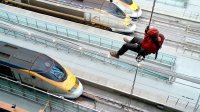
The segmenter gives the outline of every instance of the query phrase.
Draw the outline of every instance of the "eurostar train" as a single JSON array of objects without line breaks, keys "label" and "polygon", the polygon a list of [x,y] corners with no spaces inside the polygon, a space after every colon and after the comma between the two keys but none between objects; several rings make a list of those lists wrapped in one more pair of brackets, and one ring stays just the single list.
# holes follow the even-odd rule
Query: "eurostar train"
[{"label": "eurostar train", "polygon": [[142,14],[142,11],[138,4],[135,2],[133,1],[135,0],[109,0],[117,6],[129,16],[135,19],[135,18],[139,18]]},{"label": "eurostar train", "polygon": [[57,95],[64,96],[62,97],[73,99],[78,97],[82,94],[83,90],[83,86],[82,85],[79,81],[67,68],[48,56],[44,54],[40,53],[30,50],[17,46],[7,43],[0,41],[0,75],[9,78],[13,80],[16,80],[21,82],[49,92]]},{"label": "eurostar train", "polygon": [[[38,12],[47,14],[59,17],[60,18],[67,19],[71,21],[77,22],[85,24],[88,24],[92,26],[116,32],[132,33],[135,31],[136,27],[131,18],[125,13],[116,5],[106,0],[18,0],[9,0],[8,3],[11,3],[15,5],[17,4],[18,6],[21,5],[21,7],[32,10]],[[52,10],[53,11],[55,12],[53,14]]]}]

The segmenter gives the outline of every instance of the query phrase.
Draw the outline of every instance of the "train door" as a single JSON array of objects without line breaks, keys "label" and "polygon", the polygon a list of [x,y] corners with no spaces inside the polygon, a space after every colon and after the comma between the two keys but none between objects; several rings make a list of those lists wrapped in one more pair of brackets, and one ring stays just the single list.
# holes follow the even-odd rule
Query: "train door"
[{"label": "train door", "polygon": [[40,87],[42,84],[40,78],[37,77],[33,75],[29,74],[30,76],[30,80],[32,83],[33,87],[40,88]]},{"label": "train door", "polygon": [[46,86],[47,84],[42,80],[38,77],[32,76],[32,78],[33,86],[39,89],[41,89],[47,91],[48,91],[48,88]]},{"label": "train door", "polygon": [[61,93],[59,94],[64,94],[65,92],[58,88],[59,87],[53,86],[54,85],[47,83],[49,82],[42,81],[41,84],[43,85],[39,85],[43,88],[44,88],[44,90],[48,91],[50,93],[56,94]]},{"label": "train door", "polygon": [[28,73],[18,70],[17,73],[19,76],[22,82],[22,83],[27,84],[36,88],[41,89],[47,91],[47,88],[45,86],[48,84],[44,84],[46,83],[40,79],[40,78],[33,75],[29,73]]},{"label": "train door", "polygon": [[0,65],[0,76],[6,77],[11,79],[16,80],[16,79],[12,71],[11,72],[11,68],[3,65]]},{"label": "train door", "polygon": [[37,77],[31,74],[24,72],[23,72],[19,70],[18,71],[17,73],[20,78],[22,82],[22,83],[27,84],[34,87],[42,89],[44,88],[39,87],[42,85],[41,80]]},{"label": "train door", "polygon": [[33,85],[33,83],[31,75],[29,73],[21,71],[22,70],[16,70],[16,74],[20,77],[22,83],[28,84],[29,85]]}]

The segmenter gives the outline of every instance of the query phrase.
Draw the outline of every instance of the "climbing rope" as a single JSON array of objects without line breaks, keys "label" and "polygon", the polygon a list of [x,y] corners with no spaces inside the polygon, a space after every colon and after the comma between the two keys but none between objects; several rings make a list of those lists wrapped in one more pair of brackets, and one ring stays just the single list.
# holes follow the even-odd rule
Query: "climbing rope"
[{"label": "climbing rope", "polygon": [[151,22],[153,14],[156,1],[157,0],[154,0],[152,8],[151,14],[148,26],[150,27]]}]

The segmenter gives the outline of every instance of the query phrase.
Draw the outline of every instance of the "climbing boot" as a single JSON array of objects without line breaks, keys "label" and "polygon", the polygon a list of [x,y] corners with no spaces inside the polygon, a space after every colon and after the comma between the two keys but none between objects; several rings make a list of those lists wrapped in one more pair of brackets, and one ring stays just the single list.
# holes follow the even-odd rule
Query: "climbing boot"
[{"label": "climbing boot", "polygon": [[131,41],[125,37],[122,39],[127,43],[129,43]]},{"label": "climbing boot", "polygon": [[112,57],[119,58],[119,56],[117,52],[115,51],[111,51],[110,54]]}]

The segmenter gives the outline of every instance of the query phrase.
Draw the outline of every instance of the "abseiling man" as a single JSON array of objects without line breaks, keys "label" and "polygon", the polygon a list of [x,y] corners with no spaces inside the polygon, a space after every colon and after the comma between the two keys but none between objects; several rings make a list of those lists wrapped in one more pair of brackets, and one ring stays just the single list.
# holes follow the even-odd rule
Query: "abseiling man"
[{"label": "abseiling man", "polygon": [[158,29],[153,27],[149,28],[148,26],[145,30],[145,34],[144,39],[136,37],[135,37],[131,40],[130,41],[126,38],[124,38],[124,41],[127,43],[123,44],[123,46],[116,52],[117,51],[112,51],[111,50],[110,55],[116,58],[120,58],[118,57],[122,55],[128,50],[131,50],[138,53],[137,58],[136,56],[136,60],[141,57],[145,58],[145,56],[151,54],[151,53],[156,54],[155,58],[156,60],[158,51],[161,47],[164,41],[164,39],[165,39],[163,34],[159,33]]}]

